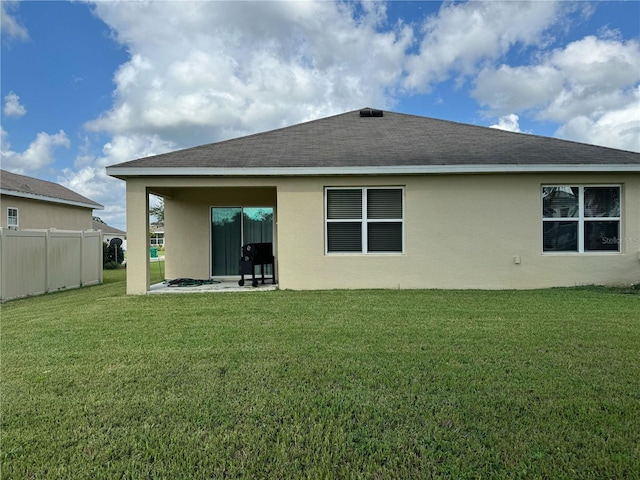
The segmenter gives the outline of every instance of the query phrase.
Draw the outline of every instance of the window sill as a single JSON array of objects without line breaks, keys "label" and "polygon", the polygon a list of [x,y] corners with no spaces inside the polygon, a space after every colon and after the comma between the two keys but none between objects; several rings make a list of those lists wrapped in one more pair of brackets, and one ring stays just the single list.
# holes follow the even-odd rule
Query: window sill
[{"label": "window sill", "polygon": [[620,255],[624,252],[617,251],[592,251],[588,252],[541,252],[542,256],[605,256]]},{"label": "window sill", "polygon": [[405,256],[407,255],[403,252],[374,252],[370,253],[348,252],[341,253],[333,252],[326,252],[325,255],[327,257],[374,257],[378,256],[383,257],[390,257],[394,256],[398,257]]}]

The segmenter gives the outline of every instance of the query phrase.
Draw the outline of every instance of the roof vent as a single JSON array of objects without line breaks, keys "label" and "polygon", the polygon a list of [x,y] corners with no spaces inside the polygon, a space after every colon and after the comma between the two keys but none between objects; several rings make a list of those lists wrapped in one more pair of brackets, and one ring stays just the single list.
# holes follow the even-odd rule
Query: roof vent
[{"label": "roof vent", "polygon": [[366,109],[360,110],[360,117],[383,117],[383,112],[384,111],[375,109],[368,108]]}]

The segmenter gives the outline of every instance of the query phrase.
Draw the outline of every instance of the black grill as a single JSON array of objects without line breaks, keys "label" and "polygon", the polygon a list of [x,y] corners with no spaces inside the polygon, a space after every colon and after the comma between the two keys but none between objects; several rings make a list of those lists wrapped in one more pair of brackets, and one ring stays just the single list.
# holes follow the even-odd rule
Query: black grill
[{"label": "black grill", "polygon": [[258,282],[255,275],[255,266],[261,266],[261,283],[265,284],[265,272],[265,267],[271,264],[272,274],[271,278],[274,285],[276,282],[275,267],[272,243],[250,243],[242,246],[242,256],[239,263],[239,274],[242,276],[238,283],[241,287],[245,284],[244,276],[251,274],[253,287],[258,287]]}]

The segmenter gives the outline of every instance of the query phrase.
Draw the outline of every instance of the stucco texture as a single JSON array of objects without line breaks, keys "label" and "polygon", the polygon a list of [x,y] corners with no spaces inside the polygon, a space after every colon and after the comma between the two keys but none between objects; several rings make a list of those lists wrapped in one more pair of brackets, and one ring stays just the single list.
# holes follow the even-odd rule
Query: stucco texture
[{"label": "stucco texture", "polygon": [[[275,212],[274,241],[279,286],[283,289],[436,288],[522,289],[591,284],[627,284],[640,282],[640,174],[632,173],[515,174],[380,176],[233,178],[199,178],[128,179],[128,293],[143,293],[148,290],[148,217],[145,208],[149,192],[165,196],[166,278],[208,278],[211,274],[211,243],[210,208],[222,206],[272,206]],[[613,184],[622,186],[621,252],[550,254],[542,251],[541,186],[550,184],[566,185]],[[326,254],[325,248],[324,195],[325,187],[395,186],[404,189],[404,252],[397,254]]]},{"label": "stucco texture", "polygon": [[92,228],[92,210],[89,208],[35,200],[7,195],[3,195],[1,199],[1,205],[2,213],[0,222],[0,226],[7,227],[7,208],[17,208],[19,217],[19,229],[49,229],[54,228],[60,230],[87,230]]}]

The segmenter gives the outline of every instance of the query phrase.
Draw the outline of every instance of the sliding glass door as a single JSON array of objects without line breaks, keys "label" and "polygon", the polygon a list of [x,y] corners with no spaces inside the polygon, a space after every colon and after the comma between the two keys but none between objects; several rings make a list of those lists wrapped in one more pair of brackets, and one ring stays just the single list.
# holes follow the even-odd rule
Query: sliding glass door
[{"label": "sliding glass door", "polygon": [[[267,207],[253,207],[249,208],[233,207],[215,207],[211,210],[212,260],[212,276],[233,276],[238,275],[238,268],[242,245],[249,243],[260,243],[273,242],[273,208]],[[265,274],[271,274],[269,266]]]},{"label": "sliding glass door", "polygon": [[220,276],[233,275],[238,273],[238,261],[241,253],[240,249],[242,244],[242,208],[212,208],[212,272],[213,276]]}]

